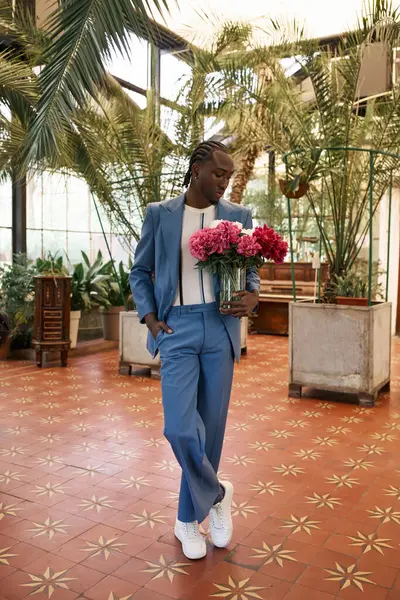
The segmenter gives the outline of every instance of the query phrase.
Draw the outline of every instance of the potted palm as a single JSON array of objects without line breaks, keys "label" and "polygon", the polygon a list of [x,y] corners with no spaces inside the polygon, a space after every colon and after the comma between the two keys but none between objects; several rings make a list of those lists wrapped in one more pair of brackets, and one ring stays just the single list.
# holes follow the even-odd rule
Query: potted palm
[{"label": "potted palm", "polygon": [[[357,394],[361,403],[373,404],[379,391],[390,381],[391,304],[370,302],[368,307],[349,307],[333,303],[331,293],[337,279],[351,274],[358,258],[373,248],[372,226],[382,200],[388,193],[393,174],[395,182],[399,170],[400,128],[393,126],[394,115],[400,118],[400,108],[397,92],[370,96],[362,90],[372,48],[382,55],[385,68],[395,48],[400,45],[399,13],[390,4],[376,0],[362,17],[354,33],[344,34],[333,51],[331,47],[322,47],[299,36],[298,41],[287,41],[285,26],[275,22],[274,26],[282,40],[279,49],[255,47],[245,54],[232,55],[226,67],[222,64],[216,93],[223,96],[220,103],[226,113],[228,106],[242,115],[236,133],[244,140],[248,132],[256,131],[257,139],[264,147],[275,151],[278,168],[287,174],[281,185],[286,196],[290,198],[306,193],[312,216],[317,226],[324,256],[329,267],[329,280],[324,291],[323,304],[300,302],[290,304],[290,394],[301,395],[302,386]],[[271,70],[273,82],[267,93],[260,93],[255,66],[263,62]],[[290,78],[278,58],[287,50],[297,63],[296,77]],[[302,91],[305,87],[309,92],[306,99]]]},{"label": "potted palm", "polygon": [[94,262],[91,263],[86,253],[81,251],[83,262],[73,266],[72,279],[71,310],[75,313],[72,321],[73,327],[71,334],[72,347],[75,347],[78,338],[85,340],[92,339],[103,336],[103,328],[100,307],[107,308],[111,305],[108,299],[108,283],[110,279],[110,261],[105,264],[101,251],[99,251]]}]

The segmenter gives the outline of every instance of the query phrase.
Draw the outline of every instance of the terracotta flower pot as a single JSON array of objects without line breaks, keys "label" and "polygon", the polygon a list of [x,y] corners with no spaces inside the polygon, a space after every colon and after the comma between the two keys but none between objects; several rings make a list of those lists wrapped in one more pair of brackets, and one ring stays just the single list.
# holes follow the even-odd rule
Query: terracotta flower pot
[{"label": "terracotta flower pot", "polygon": [[342,305],[355,306],[365,307],[368,306],[368,298],[346,297],[341,296],[337,296],[336,300],[338,305]]},{"label": "terracotta flower pot", "polygon": [[283,179],[280,179],[279,182],[280,189],[283,195],[284,195],[288,198],[293,199],[298,199],[304,196],[307,192],[309,188],[309,183],[299,183],[299,187],[296,191],[292,191],[289,189],[289,185],[287,181]]},{"label": "terracotta flower pot", "polygon": [[6,360],[8,357],[10,349],[12,339],[12,335],[8,335],[8,336],[0,346],[0,360]]}]

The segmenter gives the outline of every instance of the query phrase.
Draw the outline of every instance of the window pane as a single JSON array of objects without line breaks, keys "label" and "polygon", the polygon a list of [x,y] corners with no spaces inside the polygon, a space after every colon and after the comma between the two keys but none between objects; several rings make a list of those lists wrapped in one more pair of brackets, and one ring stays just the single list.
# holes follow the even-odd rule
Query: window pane
[{"label": "window pane", "polygon": [[37,260],[35,259],[42,256],[42,230],[35,230],[27,229],[27,253],[28,257],[32,260]]},{"label": "window pane", "polygon": [[83,181],[74,177],[69,177],[67,184],[67,229],[75,231],[89,231],[90,227],[90,221],[89,208],[90,198],[87,184]]},{"label": "window pane", "polygon": [[145,109],[147,105],[147,100],[146,96],[124,88],[124,90],[133,100],[141,109]]},{"label": "window pane", "polygon": [[43,250],[45,255],[49,252],[53,253],[57,253],[64,256],[64,259],[67,251],[66,231],[61,231],[43,230]]},{"label": "window pane", "polygon": [[133,253],[131,249],[131,244],[123,238],[117,237],[119,236],[112,235],[112,246],[111,244],[112,252],[112,258],[116,261],[117,265],[121,260],[125,266],[128,267],[129,258],[133,258]]},{"label": "window pane", "polygon": [[[93,233],[92,236],[92,245],[91,250],[92,261],[95,258],[99,250],[101,251],[105,262],[109,261],[110,257],[108,251],[106,242],[105,242],[103,234]],[[111,234],[107,234],[108,243],[111,245]]]},{"label": "window pane", "polygon": [[49,174],[45,173],[43,176],[43,227],[47,229],[52,229],[65,230],[67,221],[66,216],[66,200],[67,196],[66,179],[64,176],[57,174]]},{"label": "window pane", "polygon": [[34,229],[41,229],[43,225],[42,220],[42,190],[43,180],[41,176],[32,175],[27,181],[27,227]]},{"label": "window pane", "polygon": [[161,54],[161,60],[160,93],[163,98],[173,101],[176,100],[183,87],[186,83],[191,72],[191,67],[178,58],[171,54]]},{"label": "window pane", "polygon": [[100,202],[96,200],[97,207],[100,215],[101,223],[98,217],[94,201],[91,197],[90,200],[91,225],[90,230],[93,232],[97,232],[101,233],[103,226],[105,232],[110,232],[111,227],[107,216]]},{"label": "window pane", "polygon": [[111,59],[106,63],[106,69],[112,74],[138,86],[144,89],[147,89],[147,42],[138,38],[133,34],[131,34],[129,56],[123,55],[117,51],[112,51]]},{"label": "window pane", "polygon": [[12,227],[12,188],[11,181],[6,181],[1,183],[0,184],[0,225],[3,227]]},{"label": "window pane", "polygon": [[7,229],[0,227],[0,265],[3,263],[11,263],[12,259],[12,234],[11,229]]},{"label": "window pane", "polygon": [[68,232],[68,259],[72,265],[82,262],[82,256],[81,252],[82,250],[90,257],[90,236],[89,232],[82,233],[72,232]]}]

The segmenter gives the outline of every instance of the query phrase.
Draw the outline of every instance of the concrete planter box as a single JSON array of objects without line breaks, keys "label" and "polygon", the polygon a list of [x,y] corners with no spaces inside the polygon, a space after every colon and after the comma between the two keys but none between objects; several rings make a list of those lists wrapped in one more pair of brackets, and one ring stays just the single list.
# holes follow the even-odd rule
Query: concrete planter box
[{"label": "concrete planter box", "polygon": [[137,311],[119,312],[120,324],[119,349],[120,357],[119,369],[120,373],[131,374],[133,367],[139,367],[143,372],[143,369],[150,371],[151,376],[155,378],[159,378],[160,362],[159,353],[154,360],[146,348],[148,329],[140,323]]},{"label": "concrete planter box", "polygon": [[378,303],[370,307],[357,307],[297,302],[289,305],[289,396],[301,398],[302,388],[306,387],[342,393],[356,394],[360,405],[373,406],[379,392],[384,389],[389,389],[390,383],[391,348],[391,303]]}]

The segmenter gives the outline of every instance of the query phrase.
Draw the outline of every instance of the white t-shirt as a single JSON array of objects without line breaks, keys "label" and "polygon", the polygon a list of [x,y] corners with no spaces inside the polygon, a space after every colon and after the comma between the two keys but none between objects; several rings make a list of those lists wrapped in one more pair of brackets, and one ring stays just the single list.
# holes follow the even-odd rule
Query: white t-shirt
[{"label": "white t-shirt", "polygon": [[[195,267],[198,260],[191,255],[189,248],[189,241],[192,234],[205,227],[208,227],[212,221],[216,219],[216,207],[212,206],[202,209],[198,209],[185,205],[183,217],[181,245],[182,290],[182,305],[191,305],[207,303],[216,301],[213,286],[213,277],[205,270],[200,270]],[[174,305],[177,306],[181,305],[180,294],[180,287],[178,282]]]}]

